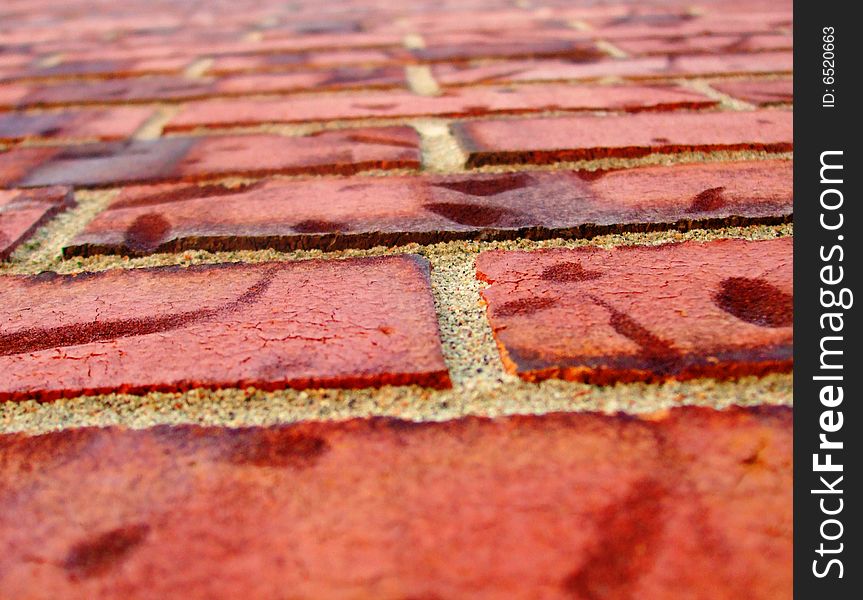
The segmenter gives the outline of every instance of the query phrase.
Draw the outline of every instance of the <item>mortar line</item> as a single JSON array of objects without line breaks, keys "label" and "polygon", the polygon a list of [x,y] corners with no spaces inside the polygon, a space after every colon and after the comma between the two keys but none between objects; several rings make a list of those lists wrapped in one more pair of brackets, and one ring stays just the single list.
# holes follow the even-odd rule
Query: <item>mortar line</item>
[{"label": "mortar line", "polygon": [[605,52],[614,59],[626,59],[631,58],[629,53],[626,52],[606,39],[600,39],[593,41],[599,49]]},{"label": "mortar line", "polygon": [[714,88],[706,80],[700,79],[685,79],[677,82],[681,86],[704,95],[719,102],[721,108],[731,111],[749,111],[758,110],[759,107],[747,102],[737,99]]},{"label": "mortar line", "polygon": [[431,68],[427,65],[419,65],[407,65],[405,68],[405,74],[409,89],[418,95],[427,96],[439,96],[442,92],[432,73]]},{"label": "mortar line", "polygon": [[209,57],[201,57],[203,58],[198,58],[193,61],[184,69],[182,74],[184,78],[193,80],[198,79],[205,79],[205,74],[213,64],[213,59]]},{"label": "mortar line", "polygon": [[157,108],[153,115],[142,124],[137,131],[132,134],[131,139],[138,140],[154,140],[159,138],[163,135],[164,126],[183,108],[179,106],[163,107]]}]

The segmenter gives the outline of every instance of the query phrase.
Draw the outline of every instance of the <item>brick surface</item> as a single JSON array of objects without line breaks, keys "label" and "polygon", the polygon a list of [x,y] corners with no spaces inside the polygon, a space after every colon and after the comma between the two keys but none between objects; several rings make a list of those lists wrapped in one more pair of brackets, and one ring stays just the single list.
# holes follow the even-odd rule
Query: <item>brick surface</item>
[{"label": "brick surface", "polygon": [[[418,177],[356,178],[335,180],[273,181],[232,188],[220,186],[164,185],[127,188],[64,249],[66,256],[111,253],[135,255],[192,249],[227,250],[270,248],[289,250],[301,248],[336,249],[437,242],[455,239],[487,239],[582,237],[615,232],[751,223],[774,223],[787,221],[792,213],[792,169],[790,161],[761,161],[757,162],[643,168],[605,172],[528,173]],[[158,235],[142,240],[133,234],[138,223],[149,219],[163,224]]]},{"label": "brick surface", "polygon": [[57,82],[50,84],[22,83],[17,86],[19,92],[6,98],[0,97],[0,103],[13,108],[34,107],[56,107],[74,104],[87,104],[124,103],[163,100],[172,100],[201,97],[205,96],[212,87],[211,82],[167,76],[156,76],[143,78],[129,78],[87,81]]},{"label": "brick surface", "polygon": [[648,114],[613,116],[589,116],[462,122],[450,126],[468,155],[467,164],[471,166],[513,163],[539,163],[612,157],[639,157],[654,153],[669,153],[705,150],[746,150],[791,151],[793,144],[791,112],[767,110],[763,111],[674,114]]},{"label": "brick surface", "polygon": [[741,34],[733,35],[690,37],[674,36],[670,37],[624,40],[615,40],[614,45],[628,54],[637,56],[650,55],[674,55],[678,54],[727,53],[778,51],[782,50],[789,51],[793,48],[792,35],[763,35]]},{"label": "brick surface", "polygon": [[793,56],[791,52],[767,52],[763,53],[684,56],[678,55],[601,61],[590,63],[573,63],[566,61],[504,61],[480,64],[436,64],[431,68],[436,79],[443,86],[477,84],[540,81],[595,80],[607,77],[618,77],[636,80],[647,80],[660,78],[772,73],[791,73]]},{"label": "brick surface", "polygon": [[289,72],[276,74],[261,74],[226,76],[214,82],[214,91],[219,94],[240,94],[271,93],[349,89],[377,89],[397,87],[406,87],[405,68],[398,66],[382,66],[376,67],[348,66],[322,70]]},{"label": "brick surface", "polygon": [[610,250],[587,248],[524,252],[490,251],[477,258],[477,277],[491,285],[481,293],[488,304],[488,316],[507,369],[530,381],[554,377],[603,384],[625,381],[702,377],[736,377],[792,369],[792,239],[783,238],[769,241],[724,240],[706,243],[689,242],[671,245],[618,247]]},{"label": "brick surface", "polygon": [[273,72],[312,68],[328,68],[346,66],[383,66],[403,63],[409,59],[408,51],[401,49],[356,49],[348,50],[316,51],[295,53],[228,56],[217,57],[207,73],[219,75],[247,72]]},{"label": "brick surface", "polygon": [[144,75],[178,74],[184,70],[193,60],[185,57],[176,58],[161,58],[134,60],[115,60],[108,58],[100,60],[78,61],[64,61],[49,67],[38,67],[26,69],[18,74],[17,79],[72,78],[103,78]]},{"label": "brick surface", "polygon": [[664,36],[687,37],[692,38],[709,35],[753,35],[769,33],[784,33],[789,31],[793,25],[791,11],[759,11],[753,8],[746,12],[735,14],[710,14],[697,16],[680,12],[676,14],[647,13],[643,14],[632,13],[615,17],[587,20],[593,27],[591,33],[599,38],[616,41],[620,39]]},{"label": "brick surface", "polygon": [[150,77],[47,84],[23,83],[0,87],[0,107],[22,108],[27,107],[55,107],[73,104],[104,104],[191,100],[211,97],[344,89],[381,89],[405,86],[405,73],[403,67],[344,67],[330,70],[300,71],[274,75],[262,74],[228,76],[218,79],[205,79],[193,80],[181,77],[158,76]]},{"label": "brick surface", "polygon": [[[393,257],[248,265],[221,265],[124,270],[69,276],[46,273],[36,276],[6,276],[0,286],[0,401],[30,397],[43,399],[115,391],[173,390],[194,387],[243,387],[252,385],[265,389],[288,387],[360,387],[385,384],[416,384],[448,388],[449,378],[442,358],[426,260],[410,254]],[[161,230],[158,218],[141,218],[131,234],[144,241]]]},{"label": "brick surface", "polygon": [[593,414],[558,414],[487,419],[471,417],[442,423],[419,423],[382,419],[242,429],[166,425],[144,430],[76,429],[37,436],[0,435],[0,503],[0,585],[11,598],[282,598],[287,590],[295,598],[375,598],[385,600],[420,598],[532,599],[625,598],[724,600],[731,597],[761,600],[790,597],[792,585],[792,410],[787,407],[717,410],[682,407],[651,419]]},{"label": "brick surface", "polygon": [[133,134],[155,113],[151,108],[118,107],[109,109],[26,114],[16,113],[0,113],[0,141],[9,142],[41,137],[50,138],[78,138],[108,140],[127,138]]},{"label": "brick surface", "polygon": [[54,147],[44,147],[37,147],[17,148],[12,150],[0,151],[0,187],[6,187],[22,179],[28,172],[57,154],[59,150]]},{"label": "brick surface", "polygon": [[757,80],[751,81],[737,80],[722,82],[717,82],[710,84],[717,90],[738,99],[760,106],[766,106],[789,103],[793,102],[793,80]]},{"label": "brick surface", "polygon": [[429,62],[461,61],[485,58],[526,58],[564,57],[575,62],[594,62],[606,56],[593,42],[585,40],[568,40],[558,39],[523,41],[498,39],[491,42],[479,43],[472,41],[465,43],[450,43],[445,39],[440,41],[438,45],[433,45],[412,51],[418,60]]},{"label": "brick surface", "polygon": [[71,192],[68,188],[55,187],[42,189],[24,190],[0,190],[0,260],[6,259],[20,243],[26,239],[43,223],[53,215],[75,205]]},{"label": "brick surface", "polygon": [[134,141],[127,143],[87,144],[32,152],[30,148],[14,149],[0,155],[0,185],[38,186],[64,184],[79,186],[105,186],[123,183],[180,180],[196,180],[233,175],[259,176],[277,173],[352,173],[367,169],[417,168],[420,162],[419,139],[415,131],[407,127],[382,128],[330,131],[303,137],[284,137],[276,135],[259,135],[163,138],[155,141]]},{"label": "brick surface", "polygon": [[184,110],[166,124],[166,131],[188,130],[204,126],[231,126],[345,119],[430,116],[465,116],[481,114],[537,112],[551,110],[581,111],[602,110],[642,111],[681,108],[701,108],[715,105],[715,101],[703,95],[674,86],[607,86],[585,87],[557,86],[528,86],[521,88],[472,88],[448,91],[443,96],[423,97],[408,93],[385,93],[370,95],[294,98],[286,100],[261,101],[249,100],[210,101],[188,104]]}]

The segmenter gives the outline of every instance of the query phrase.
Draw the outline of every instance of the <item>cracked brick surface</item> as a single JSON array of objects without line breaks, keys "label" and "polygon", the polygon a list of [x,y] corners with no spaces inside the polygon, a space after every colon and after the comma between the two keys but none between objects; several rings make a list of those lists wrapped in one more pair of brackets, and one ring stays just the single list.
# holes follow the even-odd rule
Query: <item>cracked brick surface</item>
[{"label": "cracked brick surface", "polygon": [[[52,398],[117,390],[136,392],[211,387],[361,387],[372,385],[413,383],[447,388],[449,380],[442,356],[426,261],[414,255],[350,260],[155,268],[74,275],[5,276],[0,287],[0,400],[28,397]],[[161,228],[159,219],[141,219],[134,233],[143,240]],[[15,309],[26,304],[27,312]]]},{"label": "cracked brick surface", "polygon": [[793,14],[790,0],[326,0],[124,0],[2,0],[0,18],[0,598],[352,599],[771,600],[792,594],[792,213]]},{"label": "cracked brick surface", "polygon": [[513,163],[546,163],[564,160],[578,160],[611,157],[639,157],[654,153],[670,153],[705,150],[762,150],[776,152],[788,151],[793,148],[792,113],[787,111],[767,110],[735,113],[642,114],[603,117],[585,116],[539,119],[521,119],[457,123],[451,127],[468,156],[467,165],[474,166]]},{"label": "cracked brick surface", "polygon": [[530,381],[556,377],[602,384],[624,381],[701,377],[736,377],[791,369],[793,307],[791,238],[766,241],[726,240],[653,246],[622,246],[609,250],[593,248],[566,249],[529,252],[490,251],[477,258],[477,277],[491,285],[481,292],[488,306],[488,316],[507,369]]},{"label": "cracked brick surface", "polygon": [[68,188],[60,187],[54,187],[30,190],[0,190],[0,260],[6,259],[19,244],[26,240],[35,229],[54,215],[75,205],[71,192]]},{"label": "cracked brick surface", "polygon": [[722,410],[681,408],[647,419],[586,413],[462,420],[423,424],[387,419],[239,429],[162,426],[145,430],[81,429],[35,436],[0,435],[3,459],[0,469],[0,587],[12,597],[49,598],[238,597],[279,598],[288,590],[295,598],[532,598],[770,599],[790,596],[792,549],[792,415],[789,407]]},{"label": "cracked brick surface", "polygon": [[[366,248],[412,242],[429,243],[454,239],[495,239],[569,237],[588,237],[604,233],[740,223],[780,223],[792,216],[791,161],[762,161],[749,163],[724,163],[587,172],[523,173],[455,176],[364,178],[257,183],[239,187],[172,185],[128,187],[63,250],[67,256],[112,253],[134,255],[193,249],[219,250],[315,248],[319,249]],[[158,232],[144,239],[135,234],[138,224],[149,220],[163,223]]]}]

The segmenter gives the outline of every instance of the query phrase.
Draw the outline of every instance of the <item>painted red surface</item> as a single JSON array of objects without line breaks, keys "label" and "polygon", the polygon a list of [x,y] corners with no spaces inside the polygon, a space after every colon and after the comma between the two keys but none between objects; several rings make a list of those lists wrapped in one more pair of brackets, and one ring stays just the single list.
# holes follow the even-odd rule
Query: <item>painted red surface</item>
[{"label": "painted red surface", "polygon": [[785,35],[743,34],[735,33],[730,35],[721,35],[694,37],[673,36],[662,38],[650,38],[614,40],[614,45],[628,54],[634,56],[667,55],[728,54],[747,52],[784,51],[792,51],[793,41],[790,33]]},{"label": "painted red surface", "polygon": [[317,50],[299,53],[241,55],[216,57],[208,73],[218,75],[252,72],[275,72],[288,71],[300,68],[328,68],[346,66],[373,66],[398,65],[408,60],[409,54],[402,48],[384,49]]},{"label": "painted red surface", "polygon": [[533,61],[515,60],[475,64],[467,63],[444,63],[432,65],[432,71],[437,81],[445,86],[541,81],[598,80],[607,77],[620,77],[625,79],[646,80],[673,77],[693,77],[715,75],[739,75],[769,73],[792,73],[792,52],[757,53],[632,58],[623,60],[606,60],[588,63],[574,63],[562,60]]},{"label": "painted red surface", "polygon": [[16,148],[0,155],[0,185],[38,186],[64,184],[87,187],[170,180],[189,181],[234,175],[263,176],[271,174],[330,173],[348,174],[368,169],[418,168],[420,163],[419,136],[411,127],[367,128],[322,132],[303,137],[285,137],[277,135],[250,135],[199,137],[175,137],[125,143],[86,144],[53,148]]},{"label": "painted red surface", "polygon": [[584,116],[463,122],[451,126],[468,157],[467,162],[470,166],[513,163],[544,163],[565,160],[580,160],[610,157],[639,157],[654,153],[674,153],[686,151],[745,150],[790,151],[793,146],[791,111],[764,110],[760,111],[725,113],[645,114],[610,116]]},{"label": "painted red surface", "polygon": [[677,379],[705,376],[736,377],[792,369],[792,241],[790,237],[766,241],[722,240],[705,243],[689,242],[656,246],[619,246],[609,250],[596,248],[560,249],[531,252],[489,251],[477,258],[477,277],[491,285],[481,292],[488,305],[488,317],[507,369],[530,381],[554,377],[605,384],[619,381]]},{"label": "painted red surface", "polygon": [[6,259],[18,245],[28,238],[41,224],[54,215],[75,205],[75,201],[70,189],[62,187],[54,187],[30,190],[0,190],[0,260]]},{"label": "painted red surface", "polygon": [[191,103],[166,124],[166,131],[181,131],[207,126],[216,127],[350,119],[431,116],[463,116],[502,113],[522,113],[554,110],[577,111],[602,110],[622,111],[663,110],[679,108],[702,108],[714,106],[717,102],[703,95],[675,86],[608,86],[582,87],[553,85],[516,88],[469,88],[448,91],[442,96],[420,96],[407,92],[344,96],[293,98],[285,100],[242,100],[206,101]]},{"label": "painted red surface", "polygon": [[[585,237],[602,233],[759,222],[772,223],[787,221],[792,213],[792,166],[790,161],[758,161],[754,162],[697,164],[600,172],[543,172],[414,177],[364,177],[263,182],[237,187],[165,184],[124,188],[108,208],[99,214],[64,250],[67,256],[106,253],[141,254],[191,249],[224,250],[271,248],[286,249],[309,248],[327,249],[356,248],[465,239],[547,238],[556,236]],[[130,233],[141,219],[158,219],[165,224],[160,234],[142,244]]]},{"label": "painted red surface", "polygon": [[793,102],[793,81],[788,79],[780,80],[733,80],[713,83],[712,87],[735,98],[760,106],[789,103]]},{"label": "painted red surface", "polygon": [[36,436],[0,435],[0,588],[11,598],[371,598],[390,600],[413,598],[670,600],[679,598],[768,600],[790,597],[792,585],[792,410],[786,406],[721,411],[685,407],[646,419],[585,413],[421,423],[381,419],[244,429],[163,426],[145,430],[76,429]]},{"label": "painted red surface", "polygon": [[[42,399],[116,391],[180,390],[195,387],[360,387],[387,384],[415,384],[448,388],[449,378],[442,356],[426,261],[414,255],[335,261],[310,261],[248,265],[234,264],[107,271],[68,276],[46,273],[35,276],[4,276],[0,291],[0,401],[33,397]],[[165,224],[157,217],[139,219],[130,235],[141,244],[160,233]]]},{"label": "painted red surface", "polygon": [[141,107],[115,107],[117,108],[68,111],[60,113],[37,113],[33,114],[11,113],[0,113],[0,142],[10,142],[42,137],[49,138],[78,138],[104,140],[122,139],[130,137],[150,118],[155,114],[154,109]]},{"label": "painted red surface", "polygon": [[176,76],[158,76],[87,81],[41,83],[35,82],[15,83],[0,87],[0,106],[10,108],[35,107],[55,107],[73,104],[123,104],[143,102],[189,100],[212,97],[363,88],[367,89],[405,87],[405,72],[403,67],[358,67],[354,66],[323,70],[311,70],[274,74],[255,74],[228,76],[217,79],[192,79]]}]

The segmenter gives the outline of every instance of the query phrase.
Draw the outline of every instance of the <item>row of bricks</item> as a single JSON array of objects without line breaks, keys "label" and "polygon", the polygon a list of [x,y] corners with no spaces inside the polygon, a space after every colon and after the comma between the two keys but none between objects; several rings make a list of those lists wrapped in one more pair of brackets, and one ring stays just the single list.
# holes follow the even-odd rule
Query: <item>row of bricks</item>
[{"label": "row of bricks", "polygon": [[118,428],[69,429],[36,436],[0,435],[0,587],[9,598],[281,598],[287,589],[295,598],[377,598],[570,599],[575,598],[728,599],[772,600],[792,593],[792,410],[788,407],[737,408],[721,411],[688,407],[645,418],[591,413],[460,419],[437,424],[385,419],[306,423],[277,427],[226,428],[180,425],[137,430]]},{"label": "row of bricks", "polygon": [[[180,114],[167,121],[163,131],[172,132],[205,127],[253,126],[269,123],[291,123],[378,118],[441,117],[457,117],[554,111],[623,111],[634,112],[650,110],[696,109],[715,106],[717,102],[702,94],[676,86],[575,86],[555,85],[514,88],[472,88],[450,91],[435,97],[418,96],[408,92],[353,95],[315,96],[268,101],[248,100],[193,102],[185,105]],[[96,138],[102,140],[122,139],[131,136],[154,114],[154,110],[142,107],[118,107],[105,109],[84,109],[32,114],[22,113],[0,114],[0,142],[17,141],[33,137],[56,138]]]},{"label": "row of bricks", "polygon": [[[251,264],[225,264],[107,271],[74,275],[5,276],[0,287],[0,399],[53,398],[83,394],[187,389],[195,387],[355,387],[413,384],[445,389],[451,385],[442,351],[427,261],[413,254],[386,257]],[[492,251],[478,255],[476,276],[490,285],[481,292],[488,306],[488,317],[507,369],[530,381],[555,377],[598,384],[703,377],[733,378],[792,369],[792,243],[788,237],[767,241],[727,240],[646,246],[623,246],[608,250],[591,247],[530,252]]]},{"label": "row of bricks", "polygon": [[[86,187],[149,182],[203,180],[235,175],[260,176],[271,174],[332,173],[349,174],[368,169],[419,168],[421,159],[419,135],[408,126],[325,131],[303,137],[284,137],[276,135],[248,135],[204,137],[169,137],[156,140],[16,148],[0,153],[0,187],[30,187],[64,184]],[[467,166],[495,164],[540,163],[613,157],[635,157],[691,151],[745,150],[784,152],[793,148],[791,111],[761,110],[755,111],[664,114],[658,113],[459,122],[451,127],[467,157]]]},{"label": "row of bricks", "polygon": [[[203,98],[334,90],[404,88],[406,84],[405,73],[401,67],[349,67],[330,70],[224,77],[217,79],[190,79],[179,77],[149,77],[43,85],[20,83],[0,86],[0,109],[64,106],[78,104],[107,104],[194,100]],[[588,81],[611,76],[635,80],[645,80],[706,75],[777,73],[786,73],[791,71],[791,54],[733,55],[678,61],[664,59],[637,59],[583,64],[558,61],[497,63],[475,67],[442,65],[432,71],[442,85],[520,83],[550,81]],[[767,92],[756,93],[759,102],[790,102],[792,93],[788,81],[759,81],[747,82],[731,80],[715,84],[732,95],[740,95],[746,100],[754,95],[746,87],[765,88]]]},{"label": "row of bricks", "polygon": [[[270,31],[253,39],[241,39],[242,32],[233,30],[203,39],[185,32],[183,40],[170,35],[121,39],[110,60],[128,72],[182,70],[193,59],[203,56],[214,57],[228,69],[233,62],[266,54],[283,57],[279,62],[285,64],[330,64],[341,61],[358,62],[462,61],[484,58],[568,56],[586,58],[605,56],[604,52],[594,44],[594,40],[610,40],[631,55],[710,53],[720,51],[761,51],[792,48],[790,15],[692,16],[680,22],[659,22],[599,23],[598,27],[575,29],[565,21],[524,23],[518,28],[454,27],[436,31],[420,25],[415,31],[369,33],[345,32],[320,35],[286,36]],[[12,48],[0,66],[11,77],[44,77],[91,73],[105,70],[104,57],[93,40],[69,40],[33,45],[12,45],[13,36],[7,43]],[[63,57],[58,65],[41,66],[31,52],[56,54]],[[418,48],[403,48],[403,36],[407,33],[422,35],[424,43]]]},{"label": "row of bricks", "polygon": [[[499,32],[457,33],[430,37],[430,46],[410,50],[400,47],[401,40],[373,37],[367,47],[299,50],[294,40],[208,44],[193,46],[161,46],[112,50],[109,62],[94,49],[62,53],[63,59],[58,65],[40,66],[30,55],[22,54],[17,62],[7,59],[3,68],[8,79],[46,78],[95,75],[100,73],[139,74],[177,72],[187,68],[191,61],[203,56],[216,58],[208,73],[219,74],[248,71],[358,64],[397,64],[485,59],[566,57],[571,60],[588,62],[608,58],[608,54],[589,39],[604,37],[602,32],[562,32],[551,30],[548,35],[538,36],[533,32],[502,37]],[[663,37],[642,37],[614,39],[614,46],[630,56],[680,55],[788,51],[793,47],[792,36],[785,34],[731,32],[723,35],[680,37],[663,31]],[[350,42],[350,37],[333,39],[334,44]]]},{"label": "row of bricks", "polygon": [[[213,251],[271,248],[279,250],[310,249],[332,250],[468,239],[591,237],[598,234],[738,224],[775,224],[790,220],[793,208],[791,161],[760,161],[684,165],[587,172],[525,172],[491,175],[361,177],[260,182],[241,186],[169,184],[127,187],[63,249],[66,256],[113,253],[131,255],[199,249]],[[26,236],[53,214],[72,205],[71,190],[63,187],[0,191],[0,253],[7,256]]]},{"label": "row of bricks", "polygon": [[285,6],[242,1],[208,7],[206,12],[175,10],[172,5],[165,5],[158,15],[146,12],[147,2],[127,2],[121,7],[105,6],[97,13],[88,10],[90,2],[65,2],[63,6],[78,5],[76,10],[67,10],[62,16],[51,10],[56,3],[23,2],[31,11],[44,13],[36,21],[25,11],[13,7],[17,0],[8,0],[1,14],[9,24],[8,43],[12,45],[41,44],[61,48],[103,40],[106,34],[128,44],[176,43],[188,38],[206,41],[208,33],[218,40],[237,39],[238,34],[254,31],[261,34],[261,39],[301,39],[305,43],[314,43],[315,38],[378,36],[419,32],[431,34],[465,29],[511,31],[530,29],[566,28],[575,20],[583,27],[610,30],[622,35],[643,30],[656,31],[672,30],[679,34],[736,32],[750,27],[788,29],[792,23],[791,4],[772,1],[747,2],[710,0],[704,3],[658,2],[639,3],[623,2],[594,5],[575,3],[534,3],[534,7],[516,8],[510,1],[488,2],[443,0],[439,2],[418,2],[408,10],[398,5],[377,4],[373,6],[333,2],[326,7],[297,5]]},{"label": "row of bricks", "polygon": [[[791,11],[751,11],[735,13],[711,7],[700,15],[687,12],[633,15],[619,12],[600,18],[585,17],[583,11],[557,10],[556,17],[533,18],[531,11],[452,13],[427,14],[421,17],[410,15],[394,21],[375,20],[373,32],[359,23],[342,24],[337,21],[317,21],[315,31],[303,30],[303,23],[293,18],[287,24],[290,30],[274,26],[253,30],[234,25],[215,27],[211,22],[203,29],[187,23],[180,27],[124,32],[112,31],[118,50],[130,52],[123,58],[159,58],[179,55],[238,54],[261,52],[400,47],[406,34],[421,34],[431,47],[499,41],[501,37],[518,41],[537,41],[545,39],[584,41],[592,39],[695,38],[707,36],[754,35],[790,32],[792,25]],[[57,26],[43,31],[46,37],[40,40],[40,32],[20,26],[3,38],[5,43],[26,57],[24,50],[34,48],[68,55],[75,60],[101,58],[94,47],[100,40],[80,35],[85,32],[78,28],[75,35],[59,39]],[[71,21],[66,20],[57,24],[68,27]],[[246,34],[250,30],[256,34],[252,40]]]},{"label": "row of bricks", "polygon": [[[516,46],[506,53],[507,45],[501,45],[496,56],[484,57],[499,59],[498,67],[527,58],[557,58],[566,60],[551,61],[565,65],[557,70],[562,73],[573,72],[576,78],[585,73],[602,72],[612,75],[616,72],[638,76],[664,76],[687,75],[701,71],[709,73],[735,72],[745,69],[749,72],[790,71],[791,51],[767,51],[787,48],[787,44],[778,44],[753,54],[740,53],[743,47],[728,45],[712,53],[676,54],[672,52],[654,53],[659,55],[613,61],[598,49],[585,49],[581,43],[565,45],[573,49],[530,53]],[[270,54],[218,58],[208,67],[205,74],[211,76],[237,75],[247,73],[276,73],[312,76],[308,69],[329,70],[349,68],[382,68],[416,64],[389,51],[377,50],[363,50],[296,55]],[[75,79],[106,79],[152,75],[180,75],[198,59],[167,59],[105,59],[98,61],[63,62],[49,67],[21,68],[10,71],[0,68],[0,85],[27,81]],[[453,69],[473,68],[472,62],[440,60],[434,63],[433,71],[447,72]],[[530,60],[529,64],[542,69],[544,61]],[[742,65],[732,70],[728,63]]]}]

